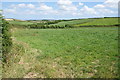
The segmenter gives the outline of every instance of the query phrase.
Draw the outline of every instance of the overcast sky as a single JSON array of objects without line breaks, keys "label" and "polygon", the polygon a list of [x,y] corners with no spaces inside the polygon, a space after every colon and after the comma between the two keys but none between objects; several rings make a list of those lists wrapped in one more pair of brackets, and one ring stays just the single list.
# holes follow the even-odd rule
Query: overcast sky
[{"label": "overcast sky", "polygon": [[34,19],[34,20],[37,19],[37,20],[40,19],[74,19],[83,18],[100,17],[117,17],[118,15],[118,1],[120,0],[105,0],[101,2],[96,1],[94,2],[83,2],[81,1],[77,2],[73,2],[73,0],[56,0],[58,1],[50,2],[34,2],[36,1],[32,2],[13,2],[15,1],[11,2],[2,2],[3,16],[4,14],[5,18],[12,18],[25,20]]}]

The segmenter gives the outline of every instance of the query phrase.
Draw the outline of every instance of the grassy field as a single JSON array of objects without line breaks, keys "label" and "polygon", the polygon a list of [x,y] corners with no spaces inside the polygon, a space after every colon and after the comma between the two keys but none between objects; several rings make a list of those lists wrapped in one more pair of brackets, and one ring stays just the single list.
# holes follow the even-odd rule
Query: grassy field
[{"label": "grassy field", "polygon": [[20,25],[25,25],[34,24],[32,22],[24,21],[7,21],[11,24],[15,24]]},{"label": "grassy field", "polygon": [[114,78],[118,77],[117,73],[118,65],[117,67],[118,59],[118,45],[117,47],[118,41],[118,28],[116,27],[106,27],[102,28],[102,27],[97,28],[97,27],[92,28],[88,28],[60,29],[13,29],[13,37],[14,46],[9,58],[10,60],[8,61],[10,64],[4,68],[3,77],[7,77],[9,78],[11,77],[18,78],[22,77],[27,78],[41,77],[42,78],[70,78]]},{"label": "grassy field", "polygon": [[119,23],[118,22],[118,18],[100,18],[96,19],[98,18],[91,19],[93,18],[89,19],[91,18],[87,19],[83,19],[77,20],[68,21],[64,21],[54,24],[50,24],[53,25],[63,26],[68,25],[73,25],[74,27],[87,26],[94,26],[92,25],[97,26],[95,25],[100,26],[106,26],[104,25],[111,26],[118,25]]},{"label": "grassy field", "polygon": [[100,18],[102,19],[96,19],[92,21],[85,23],[81,24],[77,24],[74,26],[86,26],[97,25],[101,26],[99,25],[113,25],[120,24],[118,22],[118,18],[102,18],[104,19]]},{"label": "grassy field", "polygon": [[50,24],[53,25],[64,26],[68,24],[71,25],[80,24],[93,21],[95,19],[79,19],[81,20],[76,20],[68,21],[64,21],[54,24]]}]

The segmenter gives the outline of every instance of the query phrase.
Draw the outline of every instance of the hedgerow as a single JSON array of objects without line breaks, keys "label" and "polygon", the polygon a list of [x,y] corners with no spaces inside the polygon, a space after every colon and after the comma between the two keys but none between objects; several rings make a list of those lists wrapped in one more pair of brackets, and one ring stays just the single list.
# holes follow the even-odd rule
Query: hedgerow
[{"label": "hedgerow", "polygon": [[[2,20],[2,27],[1,25],[2,29],[2,56],[3,62],[6,62],[7,56],[7,55],[10,51],[11,50],[12,42],[10,31],[10,24],[6,21],[4,19],[0,19]],[[1,18],[2,18],[2,17],[1,16]]]},{"label": "hedgerow", "polygon": [[52,25],[48,25],[36,24],[31,24],[30,26],[29,24],[27,28],[38,29],[48,29],[49,28],[56,29],[60,28],[58,29],[69,28],[73,28],[75,26],[67,25],[67,24],[64,26]]}]

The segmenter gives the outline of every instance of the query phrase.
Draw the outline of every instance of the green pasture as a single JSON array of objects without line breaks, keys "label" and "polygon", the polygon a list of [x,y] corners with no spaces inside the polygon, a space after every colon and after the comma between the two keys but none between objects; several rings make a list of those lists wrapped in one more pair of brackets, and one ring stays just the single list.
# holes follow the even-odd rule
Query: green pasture
[{"label": "green pasture", "polygon": [[68,25],[72,25],[84,23],[93,21],[95,19],[81,19],[79,20],[74,20],[68,21],[64,21],[54,24],[50,24],[53,25],[63,26]]},{"label": "green pasture", "polygon": [[115,25],[120,24],[118,22],[118,18],[99,18],[101,19],[96,19],[92,21],[85,23],[81,24],[77,24],[74,26],[86,26],[97,25],[101,26],[99,25]]},{"label": "green pasture", "polygon": [[7,21],[11,24],[20,25],[27,25],[34,24],[32,22],[24,21]]},{"label": "green pasture", "polygon": [[[18,43],[22,43],[17,48],[12,51],[15,51],[11,54],[16,53],[14,56],[10,58],[11,60],[12,65],[8,67],[5,68],[3,77],[22,77],[49,78],[117,78],[118,76],[117,72],[118,68],[118,44],[118,28],[116,27],[101,27],[97,28],[97,27],[92,28],[88,28],[60,29],[20,29],[14,30],[13,37],[17,44]],[[23,49],[22,47],[21,45],[23,45]]]}]

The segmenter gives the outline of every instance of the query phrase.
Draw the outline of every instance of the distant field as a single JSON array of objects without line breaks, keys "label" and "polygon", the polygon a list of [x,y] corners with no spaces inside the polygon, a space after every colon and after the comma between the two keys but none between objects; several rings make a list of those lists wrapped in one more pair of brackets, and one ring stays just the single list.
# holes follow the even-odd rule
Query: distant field
[{"label": "distant field", "polygon": [[64,26],[68,24],[68,25],[72,25],[84,23],[93,21],[95,19],[81,19],[79,20],[66,21],[63,21],[56,24],[50,24],[53,25]]},{"label": "distant field", "polygon": [[25,25],[34,24],[32,22],[22,21],[7,21],[11,24],[15,24],[20,25]]},{"label": "distant field", "polygon": [[[90,19],[91,18],[87,19],[82,19],[76,20],[66,21],[62,21],[54,24],[50,24],[50,26],[54,25],[55,27],[55,25],[59,26],[63,27],[61,26],[70,25],[75,27],[86,26],[97,26],[95,25],[99,26],[102,25],[100,26],[104,25],[108,25],[109,26],[110,25],[111,26],[120,24],[118,22],[118,18],[100,18],[96,19],[98,18]],[[30,22],[26,21],[10,21],[8,22],[12,24],[25,25],[29,25],[31,24],[42,23],[40,24],[44,23],[48,23],[46,21],[42,21],[36,20],[38,21],[28,21]]]},{"label": "distant field", "polygon": [[[61,77],[68,78],[95,78],[116,78],[117,76],[117,70],[118,52],[118,48],[117,44],[118,40],[118,28],[116,27],[112,27],[106,28],[108,27],[101,28],[103,27],[96,28],[92,28],[88,27],[90,28],[69,29],[20,29],[14,30],[13,37],[15,37],[19,43],[23,44],[24,42],[25,51],[19,44],[19,48],[14,49],[13,52],[14,50],[18,51],[14,54],[18,56],[13,56],[10,61],[13,63],[11,66],[5,68],[6,74],[5,72],[4,77],[38,77],[57,78]],[[27,49],[27,46],[31,47],[33,49]],[[20,54],[19,51],[24,51],[24,53]],[[29,51],[32,50],[31,52]]]},{"label": "distant field", "polygon": [[86,23],[74,25],[77,26],[88,26],[91,25],[89,26],[94,25],[113,25],[120,24],[118,22],[118,18],[102,18],[104,19],[100,18],[102,19],[97,19]]}]

